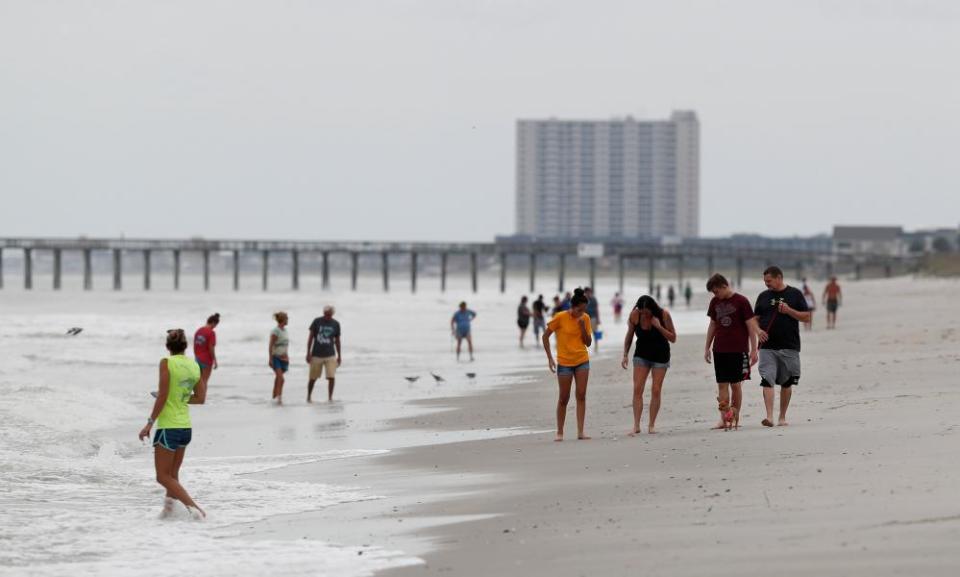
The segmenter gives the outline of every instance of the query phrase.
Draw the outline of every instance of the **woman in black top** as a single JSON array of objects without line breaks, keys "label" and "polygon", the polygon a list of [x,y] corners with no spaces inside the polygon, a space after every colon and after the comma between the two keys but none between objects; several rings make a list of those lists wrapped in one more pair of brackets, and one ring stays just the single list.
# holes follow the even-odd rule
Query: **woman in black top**
[{"label": "woman in black top", "polygon": [[633,402],[634,424],[628,435],[634,436],[640,433],[640,424],[643,408],[643,394],[648,375],[652,373],[652,384],[648,433],[655,434],[655,422],[660,406],[662,385],[670,362],[670,343],[676,342],[676,332],[669,312],[659,306],[651,296],[645,295],[639,298],[629,317],[621,366],[627,370],[629,350],[636,336],[636,345],[633,361]]},{"label": "woman in black top", "polygon": [[531,312],[527,304],[528,300],[527,296],[523,296],[517,310],[517,323],[520,330],[519,342],[522,349],[524,346],[524,336],[530,322]]}]

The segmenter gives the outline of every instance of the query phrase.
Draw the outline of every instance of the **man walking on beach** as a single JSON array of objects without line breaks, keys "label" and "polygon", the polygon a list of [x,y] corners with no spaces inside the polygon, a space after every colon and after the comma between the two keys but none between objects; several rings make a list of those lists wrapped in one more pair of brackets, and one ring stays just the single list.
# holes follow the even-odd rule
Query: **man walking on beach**
[{"label": "man walking on beach", "polygon": [[334,312],[333,306],[324,306],[323,316],[314,319],[310,326],[306,360],[309,365],[309,373],[307,402],[312,403],[312,394],[316,380],[325,372],[328,383],[328,402],[332,400],[335,383],[335,376],[337,368],[341,365],[341,330],[340,323],[333,318]]},{"label": "man walking on beach", "polygon": [[799,323],[808,321],[810,316],[805,299],[801,291],[784,283],[782,269],[772,265],[763,272],[763,279],[767,289],[758,296],[754,310],[759,322],[758,340],[760,344],[758,371],[760,375],[767,418],[762,421],[763,426],[773,427],[774,385],[780,386],[780,408],[778,425],[787,426],[786,414],[792,395],[792,387],[798,383],[800,376],[800,338]]},{"label": "man walking on beach", "polygon": [[824,290],[822,301],[826,303],[827,319],[827,329],[834,329],[836,326],[836,316],[837,310],[841,303],[842,295],[841,289],[837,281],[836,276],[832,276],[829,281]]},{"label": "man walking on beach", "polygon": [[600,331],[599,306],[598,300],[595,296],[591,287],[585,287],[584,293],[587,298],[587,303],[586,312],[590,319],[593,330],[594,342],[594,347],[595,351],[598,351],[599,340],[598,333]]},{"label": "man walking on beach", "polygon": [[[719,400],[733,406],[738,415],[742,405],[742,381],[750,379],[750,367],[758,362],[758,323],[748,299],[732,290],[726,278],[720,274],[715,274],[707,281],[707,290],[715,295],[708,305],[707,315],[711,318],[707,334],[704,355],[706,362],[714,364]],[[721,411],[721,419],[714,429],[723,429],[725,425]]]},{"label": "man walking on beach", "polygon": [[543,296],[541,293],[532,305],[533,326],[536,339],[539,340],[541,332],[545,329],[545,313],[547,310],[547,306],[543,300]]}]

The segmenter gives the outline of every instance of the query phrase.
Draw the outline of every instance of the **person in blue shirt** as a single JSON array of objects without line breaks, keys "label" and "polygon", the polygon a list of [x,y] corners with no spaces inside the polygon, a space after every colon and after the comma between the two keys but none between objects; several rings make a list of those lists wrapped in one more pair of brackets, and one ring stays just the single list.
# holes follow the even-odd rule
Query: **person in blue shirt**
[{"label": "person in blue shirt", "polygon": [[461,346],[464,339],[467,341],[470,360],[474,361],[471,331],[471,322],[476,317],[476,313],[468,308],[465,302],[460,302],[457,310],[451,319],[451,329],[456,339],[456,350],[457,360],[459,360],[461,351]]}]

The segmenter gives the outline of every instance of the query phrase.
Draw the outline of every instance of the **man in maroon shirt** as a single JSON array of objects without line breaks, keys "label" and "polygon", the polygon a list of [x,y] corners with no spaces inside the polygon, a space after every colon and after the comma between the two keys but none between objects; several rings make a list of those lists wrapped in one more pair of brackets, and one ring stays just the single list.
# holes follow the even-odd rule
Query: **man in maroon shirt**
[{"label": "man in maroon shirt", "polygon": [[[750,367],[758,362],[758,323],[749,300],[731,289],[726,278],[719,274],[715,274],[707,281],[707,290],[715,295],[708,305],[707,314],[711,319],[707,334],[704,354],[705,362],[714,364],[719,399],[733,405],[739,413],[742,402],[741,382],[750,379]],[[723,415],[716,427],[718,429],[724,428]],[[729,395],[732,388],[732,403]]]}]

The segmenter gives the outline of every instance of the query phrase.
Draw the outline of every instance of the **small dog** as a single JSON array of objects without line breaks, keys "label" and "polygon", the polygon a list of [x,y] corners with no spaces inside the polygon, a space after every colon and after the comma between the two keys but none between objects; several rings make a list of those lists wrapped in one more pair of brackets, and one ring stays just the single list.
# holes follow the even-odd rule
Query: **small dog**
[{"label": "small dog", "polygon": [[718,407],[724,423],[724,431],[728,431],[739,428],[739,412],[737,408],[722,400],[718,397],[719,406]]}]

